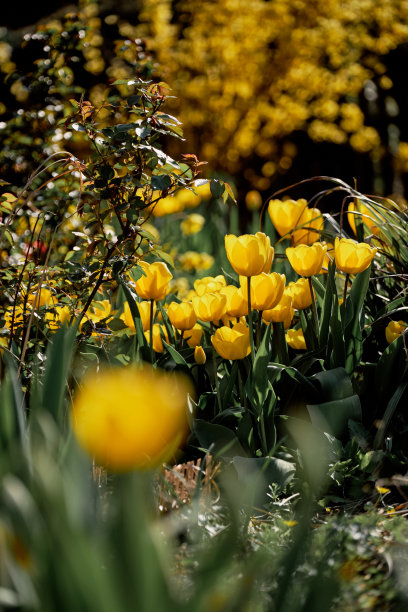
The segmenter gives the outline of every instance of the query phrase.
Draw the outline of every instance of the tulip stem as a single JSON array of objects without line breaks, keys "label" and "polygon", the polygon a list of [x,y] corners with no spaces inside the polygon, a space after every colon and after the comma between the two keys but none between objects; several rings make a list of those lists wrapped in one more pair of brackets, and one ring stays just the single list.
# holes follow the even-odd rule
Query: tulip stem
[{"label": "tulip stem", "polygon": [[[222,409],[222,407],[219,388],[219,384],[217,371],[216,352],[213,346],[212,351],[213,373],[214,375],[216,391],[218,408],[218,412],[221,413]],[[214,332],[214,326],[212,320],[210,323],[210,329],[212,335]]]},{"label": "tulip stem", "polygon": [[153,329],[154,309],[154,301],[152,298],[150,301],[150,319],[149,323],[150,333],[150,347],[151,359],[152,365],[154,361],[153,340]]},{"label": "tulip stem", "polygon": [[241,400],[241,404],[244,408],[245,412],[247,412],[247,400],[245,390],[243,383],[241,372],[239,366],[238,369],[238,379],[240,396]]},{"label": "tulip stem", "polygon": [[253,333],[253,320],[252,316],[251,293],[251,278],[249,275],[247,278],[247,284],[248,306],[248,315],[249,333],[250,339],[251,355],[252,365],[254,364],[255,356],[254,342]]},{"label": "tulip stem", "polygon": [[308,277],[308,281],[311,295],[312,303],[311,301],[311,306],[313,318],[316,337],[318,340],[319,338],[319,325],[316,306],[315,298],[314,293],[312,281],[312,277]]},{"label": "tulip stem", "polygon": [[258,311],[257,330],[256,343],[256,347],[258,350],[260,343],[261,334],[262,316],[262,311]]},{"label": "tulip stem", "polygon": [[350,274],[346,273],[345,283],[344,287],[343,298],[343,302],[341,308],[341,317],[343,325],[344,325],[346,309],[346,305],[347,293],[348,286]]}]

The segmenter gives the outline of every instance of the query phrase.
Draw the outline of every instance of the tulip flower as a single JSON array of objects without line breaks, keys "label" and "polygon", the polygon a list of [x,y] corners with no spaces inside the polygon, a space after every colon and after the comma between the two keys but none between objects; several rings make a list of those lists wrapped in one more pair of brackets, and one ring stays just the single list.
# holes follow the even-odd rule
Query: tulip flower
[{"label": "tulip flower", "polygon": [[152,344],[150,341],[151,333],[150,329],[145,331],[145,337],[147,341],[151,346],[154,351],[158,353],[164,353],[164,348],[162,340],[162,334],[163,334],[166,342],[168,342],[168,336],[166,328],[157,323],[152,326]]},{"label": "tulip flower", "polygon": [[135,290],[140,297],[145,300],[153,300],[157,301],[165,298],[169,290],[169,282],[172,278],[172,275],[164,262],[157,262],[150,264],[140,260],[138,264],[142,269],[144,274],[135,283]]},{"label": "tulip flower", "polygon": [[[316,208],[308,209],[310,208],[305,208],[298,222],[299,229],[293,231],[292,236],[293,245],[304,244],[310,245],[320,239],[320,233],[324,226],[324,220],[320,210]],[[312,231],[312,229],[319,230],[317,231]]]},{"label": "tulip flower", "polygon": [[286,248],[286,255],[292,267],[300,276],[309,277],[316,274],[321,270],[323,259],[327,249],[327,245],[320,243],[316,243],[310,246],[301,244],[295,247]]},{"label": "tulip flower", "polygon": [[225,236],[225,246],[228,259],[235,272],[240,275],[245,276],[254,276],[263,272],[266,267],[271,265],[273,256],[273,249],[270,245],[270,238],[260,231],[254,235],[250,234],[245,234],[237,237],[231,234]]},{"label": "tulip flower", "polygon": [[[272,309],[280,300],[283,294],[286,279],[285,275],[274,272],[275,273],[262,273],[251,278],[251,284],[250,288],[251,294],[251,305],[253,309],[261,311]],[[240,277],[240,282],[244,295],[247,290],[247,277]]]},{"label": "tulip flower", "polygon": [[168,307],[167,313],[171,323],[175,328],[182,331],[191,329],[196,324],[197,318],[193,307],[190,302],[183,302],[179,303],[175,302],[171,302]]},{"label": "tulip flower", "polygon": [[57,301],[50,289],[43,287],[39,290],[37,286],[32,288],[28,294],[27,299],[27,303],[31,306],[36,305],[37,308],[43,306],[51,306],[56,305]]},{"label": "tulip flower", "polygon": [[395,340],[402,335],[402,334],[408,327],[406,323],[402,321],[390,321],[386,328],[385,333],[387,342],[390,344]]},{"label": "tulip flower", "polygon": [[249,334],[249,330],[247,326],[241,323],[238,323],[231,328],[226,326],[218,328],[212,337],[210,338],[213,346],[219,355],[225,359],[234,360],[245,358],[251,351]]},{"label": "tulip flower", "polygon": [[285,289],[281,298],[278,304],[272,309],[263,311],[262,316],[263,320],[268,323],[272,322],[275,323],[283,322],[286,330],[289,327],[294,315],[294,311],[291,293],[286,289]]},{"label": "tulip flower", "polygon": [[180,223],[180,227],[183,235],[189,235],[197,233],[203,228],[206,219],[202,215],[195,213],[189,215]]},{"label": "tulip flower", "polygon": [[226,281],[224,275],[218,275],[215,277],[205,277],[198,279],[194,282],[194,288],[198,296],[202,296],[206,293],[215,293],[219,291],[226,286]]},{"label": "tulip flower", "polygon": [[304,198],[297,201],[288,199],[283,201],[279,200],[271,200],[268,207],[268,212],[275,228],[280,236],[286,236],[296,227],[300,224],[300,220],[303,212],[307,207],[307,202]]},{"label": "tulip flower", "polygon": [[207,322],[214,322],[220,320],[223,314],[225,313],[226,299],[225,295],[218,293],[205,293],[204,295],[195,297],[193,298],[192,302],[194,310],[198,319]]},{"label": "tulip flower", "polygon": [[232,285],[228,285],[220,290],[220,293],[226,296],[226,302],[225,311],[227,316],[239,318],[248,314],[248,303],[246,298],[246,294],[241,287],[237,287]]},{"label": "tulip flower", "polygon": [[71,318],[71,312],[68,306],[56,306],[53,308],[53,312],[47,312],[44,319],[48,326],[51,331],[55,331],[65,324],[70,322]]},{"label": "tulip flower", "polygon": [[189,346],[193,348],[200,344],[203,333],[203,329],[200,324],[196,323],[192,328],[184,332],[184,338]]},{"label": "tulip flower", "polygon": [[357,213],[362,222],[368,229],[371,233],[375,235],[379,235],[381,231],[379,227],[375,224],[377,223],[375,219],[374,212],[369,205],[364,205],[358,199],[357,202],[351,201],[348,207],[347,219],[350,226],[354,234],[357,235],[356,226],[356,215]]},{"label": "tulip flower", "polygon": [[204,365],[206,362],[206,355],[202,346],[198,345],[195,347],[194,354],[194,358],[195,362],[199,365]]},{"label": "tulip flower", "polygon": [[292,297],[293,307],[298,310],[302,310],[307,308],[311,306],[313,300],[308,279],[304,278],[300,278],[295,282],[291,282],[286,288],[288,292]]},{"label": "tulip flower", "polygon": [[335,260],[337,269],[346,274],[357,274],[363,271],[369,267],[376,253],[377,249],[365,243],[357,243],[352,240],[343,238],[340,239],[336,236],[335,243]]},{"label": "tulip flower", "polygon": [[[150,323],[151,301],[140,301],[142,302],[137,302],[137,306],[144,331],[148,330],[150,327]],[[124,307],[124,311],[120,318],[127,326],[134,331],[136,331],[133,318],[128,302],[125,302]],[[154,304],[153,311],[153,320],[155,315],[156,310],[156,306]]]},{"label": "tulip flower", "polygon": [[289,346],[294,349],[301,350],[306,350],[306,344],[304,336],[302,329],[289,329],[286,333],[286,340]]},{"label": "tulip flower", "polygon": [[192,385],[188,378],[180,374],[163,372],[146,364],[138,368],[130,367],[103,371],[86,378],[82,387],[75,395],[71,416],[72,429],[81,447],[94,458],[97,463],[114,472],[122,472],[134,469],[151,469],[170,459],[183,441],[188,431],[188,412],[187,399],[189,394],[193,394]]}]

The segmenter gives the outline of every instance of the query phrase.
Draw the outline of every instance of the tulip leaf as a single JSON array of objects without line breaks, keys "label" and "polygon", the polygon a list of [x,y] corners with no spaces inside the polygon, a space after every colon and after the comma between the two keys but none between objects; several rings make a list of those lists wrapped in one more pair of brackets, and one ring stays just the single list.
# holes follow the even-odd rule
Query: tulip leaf
[{"label": "tulip leaf", "polygon": [[169,340],[172,344],[176,345],[176,342],[174,330],[173,326],[172,326],[167,313],[165,309],[163,307],[161,303],[158,304],[164,326],[168,335]]},{"label": "tulip leaf", "polygon": [[233,391],[236,381],[238,370],[238,361],[234,361],[230,373],[226,373],[223,377],[220,382],[220,391],[223,403],[224,406],[228,406],[233,399]]},{"label": "tulip leaf", "polygon": [[271,352],[270,343],[272,329],[272,325],[268,325],[256,354],[253,366],[252,383],[252,402],[262,406],[267,394],[268,388],[267,370]]},{"label": "tulip leaf", "polygon": [[270,484],[276,485],[278,491],[282,491],[294,477],[296,469],[295,464],[276,457],[263,457],[251,458],[239,456],[234,456],[232,462],[237,474],[238,480],[242,487],[253,495],[259,504],[265,503]]},{"label": "tulip leaf", "polygon": [[399,404],[408,386],[408,382],[404,382],[399,385],[395,391],[388,404],[385,411],[380,423],[380,426],[375,437],[373,445],[374,449],[379,449],[383,443],[388,426],[391,420],[394,415]]},{"label": "tulip leaf", "polygon": [[322,305],[319,332],[319,346],[322,348],[327,347],[330,325],[330,320],[334,304],[334,297],[335,285],[334,281],[335,271],[335,265],[330,262],[329,264],[327,281]]},{"label": "tulip leaf", "polygon": [[356,367],[360,361],[362,353],[362,326],[360,320],[362,310],[366,294],[368,289],[371,269],[370,265],[366,270],[356,275],[352,285],[351,290],[347,298],[347,304],[345,318],[345,329],[344,334],[346,350],[346,358],[345,365],[346,369],[350,374]]},{"label": "tulip leaf", "polygon": [[307,409],[313,426],[322,431],[328,433],[337,437],[344,431],[347,426],[349,420],[360,421],[362,417],[360,399],[356,394],[345,398],[314,405],[307,405]]},{"label": "tulip leaf", "polygon": [[376,392],[377,403],[379,407],[384,404],[386,399],[390,394],[390,389],[394,389],[399,382],[405,367],[404,352],[404,338],[401,336],[389,344],[384,351],[379,360],[375,370]]},{"label": "tulip leaf", "polygon": [[340,308],[336,289],[334,279],[330,277],[329,280],[332,286],[333,297],[332,310],[330,320],[330,342],[327,347],[327,354],[329,361],[331,367],[344,367],[345,363],[346,355],[343,328],[341,320]]},{"label": "tulip leaf", "polygon": [[200,419],[196,419],[193,428],[193,432],[196,436],[201,446],[204,450],[209,452],[213,455],[229,457],[238,455],[241,456],[246,456],[245,452],[234,432],[229,428],[221,425],[208,422]]},{"label": "tulip leaf", "polygon": [[340,400],[352,396],[354,393],[352,384],[349,376],[344,368],[340,367],[326,371],[320,372],[310,377],[309,380],[313,383],[320,395],[322,400],[327,401]]},{"label": "tulip leaf", "polygon": [[177,350],[163,339],[162,340],[163,345],[174,361],[177,365],[181,366],[186,369],[189,370],[187,362],[185,360]]},{"label": "tulip leaf", "polygon": [[148,344],[144,334],[143,326],[138,307],[135,299],[131,291],[125,281],[118,275],[114,275],[114,277],[119,286],[121,286],[123,290],[129,306],[135,326],[138,343],[141,348],[142,353],[147,350]]}]

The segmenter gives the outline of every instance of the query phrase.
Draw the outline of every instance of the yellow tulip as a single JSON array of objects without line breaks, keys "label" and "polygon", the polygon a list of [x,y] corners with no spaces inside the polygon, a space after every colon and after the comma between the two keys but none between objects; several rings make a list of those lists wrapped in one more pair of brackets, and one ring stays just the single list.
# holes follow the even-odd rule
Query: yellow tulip
[{"label": "yellow tulip", "polygon": [[[166,328],[157,323],[153,325],[153,350],[158,353],[163,353],[164,349],[162,338],[162,334],[163,334],[166,342],[168,342],[168,336]],[[145,331],[145,337],[148,344],[150,344],[150,329]]]},{"label": "yellow tulip", "polygon": [[239,318],[248,314],[248,305],[247,298],[243,291],[241,287],[237,287],[232,285],[228,285],[220,290],[220,293],[226,296],[226,301],[225,312],[227,316]]},{"label": "yellow tulip", "polygon": [[179,303],[175,302],[171,302],[168,307],[167,313],[171,323],[176,329],[181,330],[188,330],[192,328],[196,324],[197,318],[192,303],[188,302],[183,302]]},{"label": "yellow tulip", "polygon": [[169,283],[172,278],[172,275],[164,262],[157,262],[150,264],[140,260],[138,264],[141,267],[144,273],[135,283],[135,289],[137,293],[142,299],[149,300],[160,300],[165,298],[169,290]]},{"label": "yellow tulip", "polygon": [[189,346],[193,348],[200,344],[203,333],[203,329],[200,324],[196,323],[193,328],[185,331],[184,334],[184,338]]},{"label": "yellow tulip", "polygon": [[375,235],[379,235],[381,230],[377,225],[377,221],[375,219],[375,214],[369,205],[365,205],[358,200],[357,199],[357,203],[353,201],[349,204],[348,208],[347,219],[350,226],[355,236],[357,234],[356,227],[356,214],[360,217],[361,221],[368,229],[371,233]]},{"label": "yellow tulip", "polygon": [[390,344],[395,340],[402,335],[402,334],[408,327],[406,323],[402,321],[390,321],[386,328],[385,333],[387,342]]},{"label": "yellow tulip", "polygon": [[70,322],[71,318],[71,314],[70,310],[68,306],[56,306],[53,308],[53,312],[47,312],[44,319],[48,326],[51,331],[55,331],[65,324]]},{"label": "yellow tulip", "polygon": [[289,329],[286,333],[286,340],[290,347],[297,350],[306,350],[306,344],[304,336],[302,329],[294,330],[296,329]]},{"label": "yellow tulip", "polygon": [[240,275],[245,276],[254,276],[263,272],[269,261],[272,262],[271,257],[273,258],[273,250],[270,244],[270,238],[261,232],[254,234],[245,234],[237,237],[231,234],[225,236],[225,246],[228,259],[235,272]]},{"label": "yellow tulip", "polygon": [[113,370],[106,370],[88,377],[74,399],[71,417],[72,428],[81,447],[94,458],[97,463],[112,471],[120,472],[136,469],[151,469],[170,459],[183,441],[188,431],[188,414],[187,399],[189,394],[193,394],[192,385],[188,378],[178,373],[167,373],[144,364],[141,368],[130,367]]},{"label": "yellow tulip", "polygon": [[[137,306],[144,331],[148,330],[150,326],[150,313],[151,305],[150,301],[140,301],[142,302],[137,302]],[[128,302],[125,302],[124,307],[124,311],[120,318],[127,326],[134,331],[136,331],[133,318],[130,309]],[[153,310],[153,319],[156,312],[156,306],[154,303]]]},{"label": "yellow tulip", "polygon": [[195,348],[194,352],[194,356],[195,362],[199,365],[204,365],[206,362],[206,355],[202,346],[197,345]]},{"label": "yellow tulip", "polygon": [[28,304],[32,306],[36,305],[37,308],[45,305],[50,306],[56,305],[57,301],[55,297],[49,289],[45,287],[41,287],[40,291],[37,286],[32,288],[28,294],[27,299]]},{"label": "yellow tulip", "polygon": [[219,293],[205,293],[204,295],[192,298],[193,307],[197,317],[199,320],[207,322],[211,321],[214,322],[219,320],[225,312],[226,300],[226,296]]},{"label": "yellow tulip", "polygon": [[275,228],[280,236],[286,236],[298,225],[303,212],[307,206],[307,202],[305,199],[295,200],[288,199],[283,201],[279,200],[271,200],[268,207],[268,212]]},{"label": "yellow tulip", "polygon": [[211,338],[212,345],[219,355],[225,359],[234,360],[245,358],[251,351],[249,333],[249,328],[244,324],[238,323],[231,328],[227,326],[219,327]]},{"label": "yellow tulip", "polygon": [[311,293],[308,279],[304,278],[299,278],[296,282],[292,282],[287,286],[287,290],[292,297],[293,307],[298,310],[302,310],[311,306],[312,302],[312,295]]},{"label": "yellow tulip", "polygon": [[336,266],[338,270],[347,274],[356,274],[363,271],[369,267],[376,253],[377,249],[365,243],[357,243],[352,240],[344,238],[340,239],[336,236],[335,243],[335,258]]},{"label": "yellow tulip", "polygon": [[191,235],[197,233],[202,229],[205,222],[205,218],[201,215],[196,213],[192,213],[185,218],[180,224],[181,232],[182,230],[183,235]]},{"label": "yellow tulip", "polygon": [[[272,309],[280,300],[283,294],[286,279],[285,275],[274,272],[269,274],[264,273],[251,277],[251,306],[253,309],[262,311]],[[242,288],[243,294],[247,294],[247,277],[241,276],[239,280]]]},{"label": "yellow tulip", "polygon": [[272,309],[262,311],[262,317],[264,321],[268,323],[272,322],[274,323],[283,322],[286,330],[289,327],[294,315],[294,311],[291,294],[285,289],[282,296],[280,302]]},{"label": "yellow tulip", "polygon": [[218,275],[215,277],[205,277],[198,279],[194,282],[194,288],[198,296],[202,296],[206,293],[215,293],[219,291],[226,286],[226,281],[224,275]]},{"label": "yellow tulip", "polygon": [[23,307],[16,305],[15,308],[11,307],[7,308],[4,313],[5,325],[8,329],[11,329],[11,325],[13,321],[13,327],[15,328],[19,326],[23,325],[24,319],[24,311]]},{"label": "yellow tulip", "polygon": [[[292,239],[294,245],[303,244],[312,244],[320,239],[320,231],[323,230],[324,220],[320,210],[316,208],[308,209],[310,208],[305,208],[299,220],[298,226],[304,226],[294,231],[293,230]],[[319,231],[310,231],[313,229],[317,230]]]},{"label": "yellow tulip", "polygon": [[293,269],[301,276],[309,277],[316,274],[321,270],[323,259],[327,249],[327,244],[317,243],[310,246],[301,244],[295,247],[286,248],[286,255]]}]

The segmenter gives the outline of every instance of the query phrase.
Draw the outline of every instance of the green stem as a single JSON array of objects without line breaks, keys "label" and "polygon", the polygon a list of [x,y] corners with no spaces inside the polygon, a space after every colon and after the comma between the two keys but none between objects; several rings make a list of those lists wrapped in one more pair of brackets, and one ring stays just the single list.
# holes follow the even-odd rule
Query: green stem
[{"label": "green stem", "polygon": [[153,330],[154,310],[154,301],[152,298],[150,301],[150,347],[151,359],[152,365],[154,362],[153,339]]},{"label": "green stem", "polygon": [[238,379],[240,396],[241,400],[241,404],[244,408],[245,412],[247,411],[247,400],[245,390],[243,383],[241,372],[239,366],[238,369]]},{"label": "green stem", "polygon": [[261,334],[262,316],[262,311],[258,311],[257,329],[256,342],[256,347],[258,350],[260,343]]},{"label": "green stem", "polygon": [[[222,407],[219,389],[219,384],[217,372],[216,353],[214,346],[213,345],[212,349],[213,374],[214,374],[215,383],[217,399],[218,408],[219,414],[222,410]],[[210,329],[212,335],[214,333],[214,329],[213,322],[210,322]]]},{"label": "green stem", "polygon": [[247,285],[248,307],[248,313],[249,333],[250,337],[251,357],[252,365],[254,364],[255,356],[255,352],[253,334],[253,321],[252,317],[251,294],[251,287],[250,289],[251,281],[250,275],[247,279]]},{"label": "green stem", "polygon": [[315,333],[317,340],[319,337],[319,325],[316,306],[315,298],[314,294],[312,281],[312,277],[308,277],[308,281],[312,300],[311,306],[314,324]]},{"label": "green stem", "polygon": [[345,283],[344,288],[343,297],[343,301],[341,309],[341,319],[344,327],[346,308],[347,291],[349,280],[350,274],[346,273]]}]

